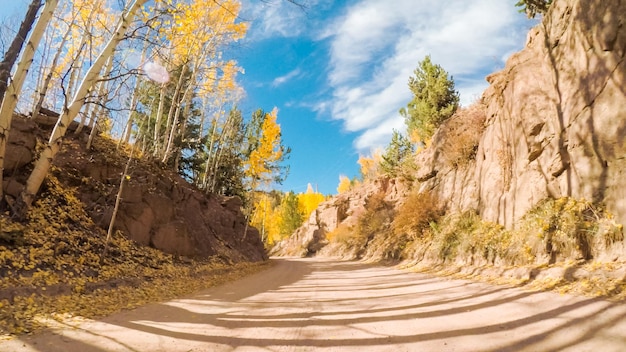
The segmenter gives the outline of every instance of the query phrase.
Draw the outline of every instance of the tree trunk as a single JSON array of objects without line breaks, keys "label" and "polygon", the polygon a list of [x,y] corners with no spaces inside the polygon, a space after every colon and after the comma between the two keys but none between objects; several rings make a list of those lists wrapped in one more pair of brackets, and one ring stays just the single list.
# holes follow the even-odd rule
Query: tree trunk
[{"label": "tree trunk", "polygon": [[36,92],[37,101],[34,106],[32,110],[31,118],[34,120],[37,118],[43,105],[44,100],[52,80],[53,74],[57,67],[62,54],[64,50],[65,45],[71,33],[72,26],[73,22],[69,24],[67,29],[62,38],[58,48],[53,59],[49,70],[45,78],[41,84],[37,86],[38,88]]},{"label": "tree trunk", "polygon": [[20,53],[28,35],[36,19],[37,14],[42,4],[42,0],[33,0],[30,5],[17,33],[7,51],[4,55],[3,61],[0,64],[0,100],[2,100],[6,91],[11,71]]},{"label": "tree trunk", "polygon": [[[93,130],[97,118],[103,109],[101,105],[91,104],[95,105],[93,109],[89,122],[89,127]],[[98,89],[96,93],[96,99],[105,100],[103,97],[106,91],[107,85],[107,81],[101,81],[98,85]],[[103,75],[102,73],[101,77],[108,77],[112,70],[113,64],[113,60],[112,56],[108,59]],[[79,135],[82,131],[85,125],[85,114],[81,119],[79,124],[74,134]],[[86,147],[89,149],[89,146]]]},{"label": "tree trunk", "polygon": [[116,29],[104,48],[100,53],[92,65],[88,70],[77,90],[69,106],[64,109],[53,130],[47,145],[36,162],[33,170],[26,183],[26,188],[21,194],[19,201],[19,205],[16,209],[18,217],[24,217],[28,208],[32,203],[50,168],[52,162],[54,158],[59,151],[68,126],[78,113],[83,105],[86,97],[89,91],[93,86],[99,74],[109,57],[113,55],[116,47],[123,37],[131,21],[134,17],[135,13],[147,0],[135,0],[130,6],[128,10],[123,16]]},{"label": "tree trunk", "polygon": [[[138,92],[141,80],[140,76],[136,76],[135,84],[134,87],[129,108],[128,120],[118,143],[118,149],[122,142],[129,144],[132,130],[133,120],[133,114],[136,110],[138,102]],[[143,65],[146,59],[147,45],[148,41],[144,41],[142,48],[141,57],[140,61]]]},{"label": "tree trunk", "polygon": [[155,140],[156,145],[155,152],[155,156],[159,156],[164,160],[165,152],[165,144],[167,143],[167,139],[170,134],[173,127],[171,124],[174,116],[174,112],[175,112],[178,105],[178,99],[180,92],[182,88],[184,76],[186,71],[186,64],[183,64],[181,71],[175,90],[174,94],[172,97],[170,108],[168,114],[166,125],[166,129],[164,134],[163,143],[163,154],[159,155],[161,149],[159,146],[158,140],[159,139]]},{"label": "tree trunk", "polygon": [[31,4],[18,33],[1,65],[6,65],[0,68],[0,74],[7,74],[6,78],[0,79],[4,83],[0,87],[2,90],[2,100],[0,104],[0,201],[3,201],[3,185],[4,157],[8,140],[13,113],[23,84],[33,59],[34,54],[56,7],[59,0],[54,0],[46,1],[43,12],[36,23],[23,54],[19,62],[14,76],[9,86],[5,88],[4,84],[8,81],[8,75],[25,40],[28,33],[32,27],[41,2],[35,0]]},{"label": "tree trunk", "polygon": [[158,141],[160,137],[160,128],[164,107],[165,96],[166,88],[166,83],[162,83],[161,86],[159,98],[159,104],[157,110],[157,114],[155,120],[155,125],[153,141],[153,149],[152,151],[155,158],[158,154]]}]

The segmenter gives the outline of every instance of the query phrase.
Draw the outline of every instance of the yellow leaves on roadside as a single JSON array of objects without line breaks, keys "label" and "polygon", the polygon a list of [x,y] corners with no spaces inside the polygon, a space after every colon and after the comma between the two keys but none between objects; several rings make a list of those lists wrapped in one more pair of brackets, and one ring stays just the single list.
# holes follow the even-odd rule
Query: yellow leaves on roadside
[{"label": "yellow leaves on roadside", "polygon": [[272,244],[280,238],[280,212],[278,207],[272,202],[272,198],[267,194],[263,194],[258,196],[254,203],[254,211],[251,220],[251,225],[259,230],[262,240],[268,244]]},{"label": "yellow leaves on roadside", "polygon": [[268,193],[260,192],[256,193],[252,215],[250,224],[259,230],[263,241],[270,246],[288,236],[311,216],[320,203],[327,199],[324,195],[315,191],[310,183],[305,193],[294,194],[293,192],[281,193],[272,192]]}]

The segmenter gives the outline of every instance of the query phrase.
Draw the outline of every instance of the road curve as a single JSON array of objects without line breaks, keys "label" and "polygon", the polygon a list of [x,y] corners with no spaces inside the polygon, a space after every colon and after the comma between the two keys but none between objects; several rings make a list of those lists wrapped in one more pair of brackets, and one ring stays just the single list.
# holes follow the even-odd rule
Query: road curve
[{"label": "road curve", "polygon": [[52,331],[11,341],[0,341],[0,352],[42,352],[57,351],[78,352],[127,351],[180,352],[219,351],[522,351],[626,351],[626,304],[588,298],[527,291],[461,280],[453,280],[354,262],[344,262],[319,259],[273,259],[275,263],[270,269],[237,281],[207,290],[188,297],[119,313],[98,321],[62,324]]}]

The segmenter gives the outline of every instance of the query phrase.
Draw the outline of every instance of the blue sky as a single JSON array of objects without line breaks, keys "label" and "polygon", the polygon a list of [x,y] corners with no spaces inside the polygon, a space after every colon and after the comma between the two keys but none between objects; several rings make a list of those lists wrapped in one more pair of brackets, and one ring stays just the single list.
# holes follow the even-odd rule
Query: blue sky
[{"label": "blue sky", "polygon": [[303,1],[307,7],[303,10],[284,0],[259,1],[245,0],[242,18],[251,22],[248,38],[233,53],[246,72],[239,79],[247,94],[239,105],[245,110],[260,107],[269,110],[276,106],[285,144],[292,148],[289,177],[282,186],[283,190],[306,191],[307,182],[317,186],[319,191],[326,194],[336,193],[339,175],[358,176],[357,160],[360,154],[368,155],[375,148],[383,148],[388,143],[393,129],[404,130],[404,123],[397,111],[412,98],[406,84],[420,60],[429,55],[453,76],[463,104],[467,105],[478,98],[487,85],[485,76],[504,67],[506,58],[523,47],[527,32],[533,24],[514,6],[517,0],[311,0]]},{"label": "blue sky", "polygon": [[[478,98],[488,84],[483,77],[504,67],[506,58],[523,47],[527,32],[534,23],[518,12],[513,0],[298,0],[307,6],[303,9],[284,0],[243,0],[242,20],[251,23],[247,38],[227,49],[225,54],[236,59],[246,72],[238,78],[246,93],[238,105],[248,115],[259,107],[267,111],[277,107],[284,143],[291,148],[289,177],[280,188],[286,191],[305,192],[308,182],[325,194],[335,194],[339,175],[358,176],[357,160],[360,154],[369,155],[374,148],[383,148],[388,143],[393,129],[404,130],[404,123],[397,111],[412,98],[406,84],[420,60],[429,55],[453,76],[463,104],[467,105]],[[6,12],[0,16],[20,17],[29,0],[0,0]]]}]

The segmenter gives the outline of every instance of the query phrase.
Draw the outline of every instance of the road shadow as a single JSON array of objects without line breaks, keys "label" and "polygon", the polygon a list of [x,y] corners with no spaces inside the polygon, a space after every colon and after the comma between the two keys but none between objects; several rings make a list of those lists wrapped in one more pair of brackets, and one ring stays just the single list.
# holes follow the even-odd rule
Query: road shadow
[{"label": "road shadow", "polygon": [[[493,340],[482,351],[518,351],[531,346],[538,350],[572,349],[626,318],[625,305],[594,299],[563,297],[550,293],[528,292],[515,288],[493,286],[461,280],[436,278],[426,275],[352,262],[338,262],[313,259],[278,259],[270,269],[231,283],[168,302],[150,305],[113,315],[94,323],[73,327],[80,333],[54,340],[46,345],[28,343],[40,352],[55,351],[108,351],[90,342],[93,338],[120,347],[114,351],[148,351],[231,350],[241,347],[259,350],[334,348],[362,347],[368,350],[387,350],[395,346],[410,346],[471,338],[478,342]],[[559,335],[559,343],[543,349],[542,342],[550,339]],[[561,336],[564,331],[585,331],[565,339]],[[457,346],[456,350],[477,350]],[[66,347],[79,345],[80,349],[70,349]],[[138,344],[139,340],[146,341],[147,345]],[[155,340],[166,344],[153,345]],[[324,288],[317,291],[317,283]],[[601,322],[590,324],[601,317]]]}]

